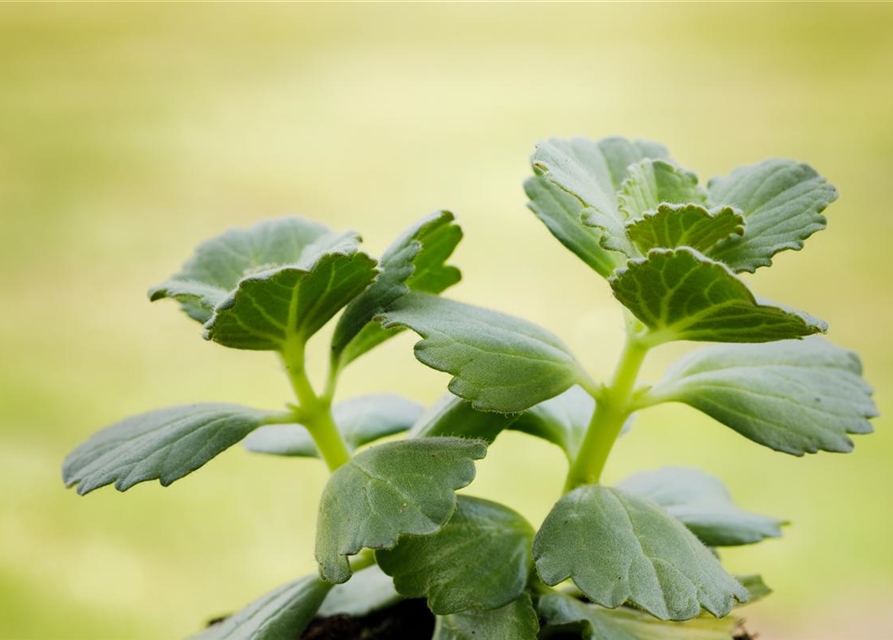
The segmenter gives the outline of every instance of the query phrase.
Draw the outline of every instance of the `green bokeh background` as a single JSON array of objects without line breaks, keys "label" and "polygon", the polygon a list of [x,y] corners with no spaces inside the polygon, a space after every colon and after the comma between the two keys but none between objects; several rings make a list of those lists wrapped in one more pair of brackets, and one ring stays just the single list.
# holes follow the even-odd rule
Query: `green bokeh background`
[{"label": "green bokeh background", "polygon": [[[316,500],[328,474],[318,462],[252,457],[237,447],[170,488],[145,483],[124,494],[105,489],[82,499],[62,487],[58,470],[65,453],[96,429],[131,413],[189,401],[222,400],[274,408],[289,398],[287,383],[272,355],[232,351],[204,341],[173,304],[149,305],[144,290],[176,269],[195,243],[225,228],[297,212],[339,229],[358,228],[376,254],[409,222],[438,207],[457,211],[467,235],[455,257],[466,275],[453,297],[523,316],[558,333],[597,375],[607,374],[619,349],[622,317],[604,282],[558,244],[528,211],[521,187],[534,141],[550,135],[627,135],[659,140],[703,178],[773,155],[806,159],[840,188],[841,200],[829,209],[830,227],[749,280],[761,295],[808,311],[830,322],[832,340],[861,352],[881,410],[890,406],[893,369],[890,184],[893,174],[893,5],[845,4],[440,5],[6,4],[0,7],[0,226],[3,300],[0,329],[0,637],[6,639],[160,639],[186,636],[211,615],[232,610],[282,582],[311,571]],[[683,406],[663,406],[642,414],[609,463],[609,479],[664,464],[697,465],[725,478],[741,505],[792,520],[784,539],[724,554],[732,570],[762,573],[778,593],[745,613],[763,640],[891,638],[893,586],[893,436],[884,417],[849,456],[822,454],[799,459],[765,450]],[[560,491],[566,465],[557,449],[519,434],[506,434],[490,452],[469,492],[503,500],[539,523]],[[395,390],[428,403],[441,394],[448,379],[415,363],[406,334],[348,369],[338,395]],[[660,348],[647,362],[645,378],[653,380],[687,345]],[[313,343],[320,376],[326,338]]]}]

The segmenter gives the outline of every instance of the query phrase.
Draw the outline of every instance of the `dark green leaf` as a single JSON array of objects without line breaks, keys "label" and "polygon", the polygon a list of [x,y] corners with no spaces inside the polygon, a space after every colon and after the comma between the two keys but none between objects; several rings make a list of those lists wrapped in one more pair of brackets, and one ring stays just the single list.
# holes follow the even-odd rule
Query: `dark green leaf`
[{"label": "dark green leaf", "polygon": [[656,249],[649,252],[646,258],[629,262],[627,267],[618,271],[610,281],[614,294],[650,331],[645,340],[652,345],[674,340],[729,342],[765,342],[805,336],[827,330],[827,324],[805,314],[789,310],[755,298],[746,285],[724,265],[713,261],[692,249],[683,247],[671,250]]},{"label": "dark green leaf", "polygon": [[706,204],[706,195],[698,186],[698,178],[694,173],[661,159],[647,159],[628,166],[628,176],[621,185],[618,197],[620,208],[628,219],[638,218],[649,212],[654,212],[660,204]]},{"label": "dark green leaf", "polygon": [[715,346],[695,351],[681,359],[647,395],[647,403],[674,401],[684,402],[704,412],[748,438],[776,450],[796,455],[825,451],[850,452],[854,444],[847,434],[864,434],[873,431],[869,419],[878,415],[871,397],[873,389],[861,378],[862,368],[857,355],[820,338],[800,341],[786,341],[764,345]]},{"label": "dark green leaf", "polygon": [[729,239],[716,248],[712,256],[727,264],[735,271],[755,271],[758,267],[771,265],[771,258],[784,249],[801,249],[805,239],[826,226],[826,218],[820,213],[837,198],[837,190],[808,165],[782,159],[770,159],[757,164],[737,168],[727,177],[713,178],[708,184],[710,203],[736,207],[742,211],[747,223],[747,230],[743,237]]},{"label": "dark green leaf", "polygon": [[728,575],[710,551],[682,524],[652,503],[624,490],[596,485],[585,485],[565,495],[552,509],[535,538],[534,555],[538,572],[545,584],[554,585],[570,578],[585,595],[595,603],[611,608],[630,603],[663,620],[686,620],[698,616],[702,607],[717,617],[727,616],[736,601],[747,601],[747,592],[735,579]]},{"label": "dark green leaf", "polygon": [[328,617],[342,615],[354,617],[360,617],[389,607],[403,599],[395,590],[392,578],[386,574],[375,564],[358,572],[346,583],[335,585],[328,594],[319,609],[317,615],[321,617]]},{"label": "dark green leaf", "polygon": [[269,593],[246,607],[237,613],[193,636],[193,640],[292,640],[299,637],[316,613],[332,586],[319,580],[315,577],[309,576],[283,586]]},{"label": "dark green leaf", "polygon": [[261,425],[270,422],[275,414],[237,405],[210,403],[174,407],[130,417],[95,434],[69,454],[63,465],[63,476],[66,486],[78,485],[78,494],[84,494],[111,483],[121,492],[140,482],[158,479],[164,487],[197,469]]},{"label": "dark green leaf", "polygon": [[325,488],[321,499],[316,542],[316,555],[322,579],[340,584],[348,580],[351,574],[348,558],[364,548],[379,549],[392,549],[401,535],[427,535],[437,532],[453,513],[456,501],[454,491],[468,485],[474,478],[474,461],[485,457],[486,447],[483,442],[456,438],[424,438],[381,444],[361,452],[334,472]]},{"label": "dark green leaf", "polygon": [[[381,438],[408,430],[421,416],[423,409],[418,403],[392,394],[378,394],[354,398],[337,404],[333,409],[333,417],[349,449],[354,449]],[[244,447],[254,452],[288,456],[319,457],[318,451],[310,434],[304,426],[297,424],[278,424],[263,427],[250,434],[244,441]]]},{"label": "dark green leaf", "polygon": [[412,428],[409,436],[414,438],[423,437],[450,436],[480,439],[491,444],[500,433],[518,419],[521,414],[508,414],[479,411],[475,410],[470,403],[450,393],[446,393],[425,412]]},{"label": "dark green leaf", "polygon": [[435,534],[423,536],[403,536],[392,550],[377,552],[376,559],[380,567],[393,578],[398,592],[408,597],[427,597],[430,610],[439,615],[458,613],[471,609],[490,610],[502,607],[519,597],[525,586],[532,563],[531,548],[533,529],[521,515],[502,505],[477,498],[459,495],[456,509],[449,521]]},{"label": "dark green leaf", "polygon": [[528,206],[562,244],[598,273],[605,277],[609,276],[622,258],[605,249],[601,244],[602,233],[597,230],[583,225],[581,215],[583,207],[578,199],[544,178],[535,176],[525,181],[524,186],[526,194],[530,200]]},{"label": "dark green leaf", "polygon": [[717,478],[699,470],[676,467],[667,467],[656,471],[637,473],[616,485],[648,499],[662,507],[672,516],[687,526],[704,544],[712,547],[729,546],[756,543],[768,537],[780,537],[784,521],[744,511],[735,505],[725,485]]},{"label": "dark green leaf", "polygon": [[332,357],[337,366],[343,366],[393,335],[376,323],[369,324],[374,316],[410,290],[439,293],[461,280],[461,274],[458,269],[445,263],[462,237],[461,228],[455,224],[453,214],[447,211],[437,211],[427,216],[410,227],[390,246],[381,259],[381,273],[376,282],[350,303],[337,324],[332,341]]},{"label": "dark green leaf", "polygon": [[440,617],[438,617],[433,640],[536,640],[539,629],[539,621],[528,594],[522,594],[518,599],[499,609],[488,611],[472,611]]},{"label": "dark green leaf", "polygon": [[709,254],[709,249],[722,240],[733,235],[740,236],[744,231],[744,220],[733,208],[725,207],[708,210],[702,206],[688,204],[684,205],[659,205],[656,210],[628,223],[626,227],[627,233],[632,243],[644,253],[655,248],[672,248],[687,246]]},{"label": "dark green leaf", "polygon": [[551,442],[559,446],[570,460],[575,459],[595,409],[595,402],[590,395],[578,386],[574,386],[560,395],[545,401],[529,409],[518,417],[511,425],[511,429],[527,433]]},{"label": "dark green leaf", "polygon": [[437,370],[447,372],[453,376],[449,388],[453,393],[471,402],[475,409],[507,413],[518,412],[561,393],[574,384],[589,379],[562,341],[541,327],[515,317],[426,294],[412,293],[402,297],[388,310],[380,315],[385,327],[408,327],[424,338],[414,346],[416,357],[423,363]]}]

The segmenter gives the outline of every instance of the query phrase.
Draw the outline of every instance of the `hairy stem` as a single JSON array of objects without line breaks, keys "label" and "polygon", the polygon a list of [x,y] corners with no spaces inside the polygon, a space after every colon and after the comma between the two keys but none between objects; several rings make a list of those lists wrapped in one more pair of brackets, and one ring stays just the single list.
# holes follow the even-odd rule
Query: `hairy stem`
[{"label": "hairy stem", "polygon": [[610,384],[602,389],[597,399],[596,408],[579,452],[569,471],[565,487],[566,493],[583,484],[598,483],[610,452],[622,428],[632,409],[631,403],[636,380],[648,348],[641,343],[632,331],[628,331],[623,350]]},{"label": "hairy stem", "polygon": [[350,460],[350,455],[342,436],[333,419],[331,408],[331,397],[321,397],[317,396],[306,374],[303,342],[295,340],[289,342],[282,353],[283,361],[300,407],[302,423],[311,435],[316,446],[330,470],[333,471]]}]

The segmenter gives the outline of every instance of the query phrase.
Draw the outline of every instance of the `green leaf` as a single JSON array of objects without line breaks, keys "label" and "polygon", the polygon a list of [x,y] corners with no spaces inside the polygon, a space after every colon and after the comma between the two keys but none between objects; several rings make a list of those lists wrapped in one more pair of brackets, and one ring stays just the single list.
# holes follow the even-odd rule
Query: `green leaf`
[{"label": "green leaf", "polygon": [[309,576],[285,585],[269,593],[246,607],[237,613],[193,636],[193,640],[291,640],[298,638],[313,618],[332,586],[312,576]]},{"label": "green leaf", "polygon": [[873,432],[869,419],[879,414],[872,400],[872,388],[861,378],[862,368],[857,355],[819,337],[800,341],[786,341],[765,345],[715,346],[695,351],[678,361],[660,382],[647,393],[647,404],[671,401],[683,402],[704,412],[748,438],[775,450],[797,455],[819,451],[848,452],[855,446],[847,434],[863,434]]},{"label": "green leaf", "polygon": [[453,377],[449,385],[450,391],[471,402],[475,409],[507,413],[518,412],[561,393],[577,382],[588,381],[587,377],[562,341],[541,327],[520,319],[500,313],[426,294],[413,293],[404,296],[380,316],[384,327],[408,327],[424,338],[415,345],[415,356],[423,363],[437,370],[450,373]]},{"label": "green leaf", "polygon": [[737,623],[732,618],[718,619],[703,614],[686,622],[662,621],[629,607],[610,609],[588,604],[559,592],[542,596],[538,604],[539,612],[550,629],[572,629],[580,633],[585,640],[730,640]]},{"label": "green leaf", "polygon": [[784,521],[744,511],[735,505],[725,485],[717,478],[699,470],[676,467],[667,467],[654,471],[638,473],[616,484],[621,488],[648,499],[665,509],[672,516],[687,526],[705,545],[713,547],[730,546],[756,543],[768,537],[780,537]]},{"label": "green leaf", "polygon": [[827,226],[822,211],[837,198],[837,190],[808,165],[785,159],[771,159],[753,165],[736,168],[729,176],[713,178],[708,184],[709,199],[712,204],[732,206],[741,210],[747,222],[747,231],[741,239],[731,238],[716,248],[712,256],[728,265],[734,270],[754,272],[758,267],[771,265],[774,254],[786,249],[801,250],[805,239]]},{"label": "green leaf", "polygon": [[629,166],[645,159],[663,159],[668,157],[667,150],[659,144],[638,140],[632,142],[620,137],[609,137],[595,142],[582,138],[561,139],[553,138],[538,144],[531,159],[535,172],[557,185],[580,200],[585,206],[582,216],[584,224],[601,230],[612,247],[622,247],[623,252],[630,256],[632,251],[627,242],[623,227],[627,215],[620,210],[617,193],[628,174]]},{"label": "green leaf", "polygon": [[529,409],[518,417],[511,425],[512,429],[542,438],[560,447],[566,455],[569,461],[575,459],[595,409],[595,402],[590,395],[578,386],[574,386],[560,395],[545,401]]},{"label": "green leaf", "polygon": [[519,597],[525,587],[532,563],[531,546],[534,530],[521,515],[503,505],[477,498],[459,495],[456,509],[449,521],[433,535],[402,537],[392,550],[376,552],[376,560],[385,573],[393,576],[396,590],[407,597],[426,597],[431,611],[439,615],[458,613],[471,609],[490,610],[501,608]]},{"label": "green leaf", "polygon": [[621,185],[618,197],[619,207],[628,219],[638,218],[657,209],[659,204],[706,204],[706,194],[699,188],[697,175],[662,159],[647,159],[628,166],[628,176]]},{"label": "green leaf", "polygon": [[626,268],[618,270],[610,281],[615,297],[651,330],[644,340],[652,346],[673,340],[729,342],[765,342],[798,337],[826,331],[827,325],[819,319],[756,299],[746,285],[724,265],[713,261],[692,249],[684,247],[671,250],[656,249],[649,252],[646,258],[629,262]]},{"label": "green leaf", "polygon": [[433,640],[536,640],[539,629],[539,621],[528,594],[522,594],[519,598],[499,609],[488,611],[471,611],[439,617],[437,619]]},{"label": "green leaf", "polygon": [[747,604],[751,604],[766,597],[772,593],[772,589],[764,582],[762,576],[755,574],[749,574],[751,575],[736,576],[736,578],[745,588],[748,592],[748,600]]},{"label": "green leaf", "polygon": [[686,246],[708,254],[710,249],[720,241],[734,235],[739,236],[745,232],[744,220],[739,213],[729,207],[720,207],[709,210],[699,205],[672,205],[662,204],[652,211],[626,225],[627,234],[634,245],[644,253],[655,248],[674,248]]},{"label": "green leaf", "polygon": [[316,614],[320,617],[342,616],[361,617],[389,607],[404,599],[395,589],[392,578],[386,574],[376,564],[357,572],[347,583],[335,585],[328,594]]},{"label": "green leaf", "polygon": [[446,393],[428,409],[423,414],[411,429],[409,437],[413,438],[445,436],[479,439],[491,444],[499,434],[519,418],[521,414],[508,414],[479,411],[475,410],[470,403],[451,393]]},{"label": "green leaf", "polygon": [[621,489],[594,485],[585,485],[567,494],[553,507],[536,536],[533,549],[539,575],[547,585],[555,585],[569,578],[595,603],[611,608],[630,603],[663,620],[686,620],[698,616],[702,607],[717,617],[728,615],[736,600],[745,601],[748,593],[735,579],[728,575],[713,555],[685,526],[649,501]]},{"label": "green leaf", "polygon": [[67,487],[78,484],[77,491],[82,495],[111,483],[121,492],[140,482],[156,479],[166,486],[197,469],[258,427],[274,420],[277,414],[231,404],[209,403],[180,406],[150,412],[128,418],[96,433],[67,456],[63,465],[63,478]]},{"label": "green leaf", "polygon": [[380,550],[393,548],[400,535],[426,535],[435,533],[448,521],[454,510],[456,502],[454,491],[468,485],[474,478],[474,461],[485,457],[486,447],[483,442],[456,438],[426,438],[380,444],[359,453],[332,474],[321,498],[316,543],[316,554],[321,578],[329,582],[344,583],[351,575],[348,557],[365,548]]},{"label": "green leaf", "polygon": [[605,249],[601,244],[602,233],[596,229],[582,225],[581,215],[583,207],[578,199],[543,177],[535,176],[525,181],[524,188],[527,196],[530,200],[527,205],[549,230],[562,244],[603,277],[608,277],[620,261],[620,257]]},{"label": "green leaf", "polygon": [[[337,404],[333,409],[333,417],[350,451],[384,437],[408,430],[421,416],[423,409],[418,403],[392,394],[377,394],[359,397]],[[318,451],[310,434],[304,426],[297,424],[278,424],[259,428],[244,440],[244,447],[253,452],[289,456],[319,457]]]},{"label": "green leaf", "polygon": [[397,332],[386,331],[376,323],[371,323],[374,316],[410,290],[439,293],[461,280],[460,270],[445,263],[463,236],[461,228],[455,224],[453,214],[442,210],[430,214],[407,229],[387,250],[381,260],[381,274],[375,282],[348,305],[338,323],[332,341],[332,359],[341,367],[387,339]]}]

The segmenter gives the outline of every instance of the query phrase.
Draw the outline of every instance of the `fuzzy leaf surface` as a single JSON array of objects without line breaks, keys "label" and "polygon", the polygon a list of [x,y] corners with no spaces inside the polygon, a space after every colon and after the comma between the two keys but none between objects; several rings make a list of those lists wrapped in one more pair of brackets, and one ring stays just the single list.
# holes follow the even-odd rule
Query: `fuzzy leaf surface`
[{"label": "fuzzy leaf surface", "polygon": [[528,522],[518,513],[500,504],[467,496],[459,496],[456,509],[449,521],[437,532],[429,536],[403,536],[392,550],[376,552],[376,560],[384,572],[393,576],[396,589],[406,597],[426,597],[431,611],[438,615],[446,615],[474,609],[491,610],[501,608],[520,596],[525,587],[532,563],[531,546],[534,531]]},{"label": "fuzzy leaf surface", "polygon": [[625,490],[597,485],[585,485],[567,494],[554,506],[535,538],[534,555],[538,572],[545,584],[554,585],[570,578],[583,593],[595,603],[611,608],[630,603],[663,620],[687,620],[698,616],[702,608],[718,617],[728,615],[736,601],[747,601],[747,592],[720,564],[710,551],[682,524],[658,506]]},{"label": "fuzzy leaf surface", "polygon": [[673,248],[687,246],[709,255],[709,250],[720,241],[732,236],[739,236],[744,233],[744,218],[731,207],[722,207],[709,210],[702,206],[689,204],[677,205],[660,204],[654,210],[637,219],[630,221],[626,226],[627,235],[635,246],[644,253],[655,248]]},{"label": "fuzzy leaf surface", "polygon": [[659,249],[651,250],[645,259],[632,260],[610,280],[615,297],[649,328],[650,332],[646,338],[652,345],[674,340],[726,342],[765,342],[800,337],[826,331],[827,324],[805,314],[758,300],[743,282],[724,265],[713,261],[692,249],[683,247],[671,250]]},{"label": "fuzzy leaf surface", "polygon": [[471,403],[451,393],[446,393],[425,411],[410,431],[409,437],[413,438],[446,436],[479,439],[491,444],[499,434],[514,423],[522,414],[509,414],[480,411],[473,408]]},{"label": "fuzzy leaf surface", "polygon": [[706,204],[706,193],[699,188],[697,175],[662,159],[646,159],[628,166],[628,174],[621,185],[618,199],[620,208],[627,219],[634,219],[656,210],[660,204]]},{"label": "fuzzy leaf surface", "polygon": [[808,165],[785,159],[771,159],[759,163],[734,169],[729,176],[713,178],[707,185],[711,204],[731,206],[741,210],[747,222],[747,229],[742,238],[731,238],[716,248],[712,256],[726,264],[737,272],[743,271],[754,272],[758,267],[771,265],[774,254],[787,249],[802,250],[805,239],[826,226],[826,218],[821,214],[827,206],[837,199],[837,190]]},{"label": "fuzzy leaf surface", "polygon": [[380,316],[384,327],[408,327],[424,338],[415,345],[415,354],[418,360],[434,369],[450,373],[453,377],[449,385],[450,391],[471,402],[475,409],[508,413],[519,412],[561,393],[574,384],[586,379],[585,374],[565,344],[550,332],[534,324],[508,315],[426,294],[412,293],[404,296]]},{"label": "fuzzy leaf surface", "polygon": [[584,226],[581,217],[583,206],[577,198],[543,177],[535,176],[526,180],[524,184],[525,193],[529,199],[527,206],[546,226],[555,238],[594,270],[604,277],[608,277],[618,264],[618,256],[607,250],[601,245],[602,233],[591,227]]},{"label": "fuzzy leaf surface", "polygon": [[269,593],[221,622],[215,624],[193,637],[193,640],[292,640],[300,635],[316,614],[321,604],[332,586],[319,580],[314,576],[308,576],[285,585]]},{"label": "fuzzy leaf surface", "polygon": [[395,334],[372,322],[374,316],[410,290],[421,291],[438,294],[461,280],[461,272],[446,262],[462,238],[461,228],[456,224],[452,213],[442,210],[428,215],[405,230],[383,255],[380,263],[381,273],[375,282],[351,302],[338,322],[332,341],[332,358],[339,366],[343,366]]},{"label": "fuzzy leaf surface", "polygon": [[392,578],[386,574],[376,564],[355,573],[348,582],[332,587],[319,609],[317,615],[321,617],[328,617],[340,615],[355,617],[362,617],[389,607],[402,600],[402,596],[395,590]]},{"label": "fuzzy leaf surface", "polygon": [[323,492],[320,504],[315,553],[322,579],[334,583],[344,583],[352,576],[348,558],[364,548],[379,550],[394,548],[400,535],[429,535],[437,532],[451,518],[456,502],[455,491],[468,485],[475,477],[474,461],[485,457],[487,447],[483,442],[456,438],[425,438],[380,444],[359,453],[333,473]]},{"label": "fuzzy leaf surface", "polygon": [[570,461],[575,459],[595,409],[595,400],[581,388],[575,385],[560,395],[540,403],[524,412],[511,424],[510,428],[544,439],[560,447]]},{"label": "fuzzy leaf surface", "polygon": [[499,609],[488,611],[468,611],[461,613],[438,617],[433,640],[536,640],[539,632],[539,621],[528,594],[522,594],[519,598]]},{"label": "fuzzy leaf surface", "polygon": [[857,355],[820,338],[813,338],[801,341],[785,341],[763,345],[732,345],[714,346],[695,351],[679,360],[649,392],[650,402],[679,401],[700,410],[748,438],[775,450],[796,455],[820,451],[850,452],[854,445],[848,434],[865,434],[873,431],[869,419],[878,415],[872,396],[872,390],[862,377],[862,365]]},{"label": "fuzzy leaf surface", "polygon": [[[333,418],[349,449],[352,450],[381,438],[408,430],[422,415],[423,409],[420,404],[393,394],[376,394],[354,398],[337,404],[333,408]],[[285,424],[261,427],[244,439],[244,446],[251,452],[288,456],[319,457],[319,453],[310,434],[305,427],[299,424]]]},{"label": "fuzzy leaf surface", "polygon": [[679,467],[667,467],[659,470],[638,473],[620,482],[616,486],[648,499],[663,508],[672,516],[687,526],[705,545],[713,547],[731,546],[755,543],[769,537],[780,537],[784,521],[748,512],[736,506],[724,484],[717,478],[699,470]]},{"label": "fuzzy leaf surface", "polygon": [[683,622],[662,621],[640,611],[626,607],[608,609],[587,603],[560,593],[543,595],[538,602],[539,612],[550,628],[574,630],[585,640],[730,640],[736,624],[732,618],[719,619],[703,614],[693,619]]},{"label": "fuzzy leaf surface", "polygon": [[218,403],[208,403],[174,407],[150,412],[128,418],[96,433],[67,456],[63,464],[63,479],[67,487],[77,485],[77,492],[82,495],[101,487],[114,483],[116,489],[123,492],[139,482],[157,479],[166,486],[197,469],[223,451],[241,440],[252,431],[271,420],[272,413],[237,405]]}]

